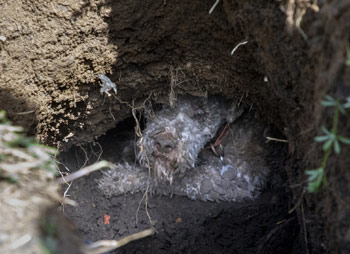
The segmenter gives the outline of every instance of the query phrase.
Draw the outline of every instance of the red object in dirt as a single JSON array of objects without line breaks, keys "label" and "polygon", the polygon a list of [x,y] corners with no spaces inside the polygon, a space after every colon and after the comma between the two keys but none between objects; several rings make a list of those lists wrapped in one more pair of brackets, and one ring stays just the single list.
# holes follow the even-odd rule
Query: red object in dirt
[{"label": "red object in dirt", "polygon": [[104,216],[104,223],[105,225],[110,224],[110,216],[106,214]]}]

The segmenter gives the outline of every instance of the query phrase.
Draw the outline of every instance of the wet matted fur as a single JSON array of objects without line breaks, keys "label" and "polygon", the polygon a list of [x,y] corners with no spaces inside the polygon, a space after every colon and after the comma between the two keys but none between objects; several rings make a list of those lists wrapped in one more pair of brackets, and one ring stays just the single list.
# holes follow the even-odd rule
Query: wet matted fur
[{"label": "wet matted fur", "polygon": [[[140,149],[137,156],[138,164],[118,163],[114,169],[103,172],[103,177],[98,180],[99,187],[103,190],[105,194],[110,196],[149,190],[153,193],[168,195],[185,195],[192,199],[198,199],[206,201],[240,201],[257,197],[265,183],[269,171],[264,159],[266,155],[264,147],[264,137],[269,129],[262,122],[258,113],[248,110],[243,106],[239,107],[236,103],[229,103],[222,98],[213,96],[208,98],[196,97],[186,95],[179,97],[174,107],[165,106],[152,114],[146,115],[147,123],[142,136],[138,141]],[[205,148],[218,134],[219,128],[226,123],[229,128],[215,154],[210,150]]]}]

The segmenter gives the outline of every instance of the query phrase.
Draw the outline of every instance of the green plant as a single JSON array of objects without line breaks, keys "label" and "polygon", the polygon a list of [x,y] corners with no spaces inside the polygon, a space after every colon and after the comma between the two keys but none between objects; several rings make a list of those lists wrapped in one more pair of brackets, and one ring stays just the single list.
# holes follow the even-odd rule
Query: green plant
[{"label": "green plant", "polygon": [[350,66],[350,46],[348,43],[346,50],[346,55],[347,53],[346,58],[345,62],[346,66]]},{"label": "green plant", "polygon": [[40,226],[42,234],[40,238],[40,244],[43,254],[52,254],[57,253],[58,243],[56,239],[57,237],[57,221],[56,221],[51,218],[46,218],[41,220]]},{"label": "green plant", "polygon": [[350,144],[350,139],[343,136],[337,134],[337,131],[339,119],[339,112],[342,114],[346,114],[346,108],[350,108],[350,96],[347,100],[343,105],[339,100],[327,95],[321,103],[322,106],[327,107],[334,107],[333,123],[331,131],[324,126],[322,126],[322,131],[325,135],[315,137],[315,142],[324,142],[323,147],[324,154],[321,166],[320,168],[312,170],[307,170],[305,175],[308,175],[308,184],[307,188],[309,192],[317,192],[321,186],[321,184],[326,185],[327,181],[325,172],[325,168],[327,164],[328,159],[333,149],[336,154],[339,154],[341,151],[341,143],[346,144]]},{"label": "green plant", "polygon": [[5,124],[9,123],[9,122],[6,117],[6,112],[4,110],[0,110],[0,124]]}]

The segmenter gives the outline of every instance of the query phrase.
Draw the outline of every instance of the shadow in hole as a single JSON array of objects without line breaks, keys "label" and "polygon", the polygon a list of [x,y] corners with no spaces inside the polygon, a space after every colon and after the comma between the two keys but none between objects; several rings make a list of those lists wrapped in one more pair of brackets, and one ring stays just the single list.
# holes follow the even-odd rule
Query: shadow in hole
[{"label": "shadow in hole", "polygon": [[[120,95],[127,98],[137,98],[144,95],[144,91],[160,89],[167,94],[169,85],[169,66],[185,66],[188,62],[193,68],[187,78],[197,82],[185,82],[182,87],[186,91],[204,91],[213,83],[221,83],[223,77],[236,85],[225,91],[234,95],[237,87],[248,91],[252,90],[251,84],[261,85],[263,77],[255,71],[261,68],[256,66],[257,62],[247,51],[247,47],[242,47],[243,57],[238,54],[233,58],[226,52],[231,52],[233,43],[239,38],[244,38],[244,34],[238,26],[235,32],[228,23],[226,15],[220,7],[215,10],[214,16],[209,17],[207,13],[212,5],[211,1],[157,1],[146,1],[141,4],[137,1],[109,1],[98,6],[99,11],[104,5],[111,7],[111,15],[105,19],[109,27],[109,42],[117,46],[119,55],[110,78],[114,81],[118,80]],[[151,197],[149,207],[152,218],[157,221],[158,234],[154,237],[137,242],[123,248],[117,253],[185,253],[272,253],[303,253],[298,234],[299,227],[293,215],[288,214],[289,195],[284,188],[277,190],[272,188],[255,202],[246,204],[194,202],[183,197]],[[77,222],[78,226],[88,239],[95,240],[121,237],[150,226],[142,204],[137,225],[134,220],[142,195],[115,197],[107,199],[97,190],[95,180],[101,174],[97,172],[76,182],[71,186],[70,194],[81,202],[79,209],[69,208],[66,212]],[[100,145],[88,144],[85,149],[75,147],[61,156],[67,166],[77,170],[85,161],[86,157],[93,161],[103,151],[102,158],[121,158],[123,144],[129,140],[117,140],[122,136],[117,128],[108,132],[106,136],[99,139]],[[287,148],[281,144],[276,144],[270,160],[272,170],[281,171],[284,165]],[[102,225],[102,213],[108,213],[112,219],[111,225]],[[286,220],[282,227],[276,223]],[[130,140],[135,140],[134,134],[130,134]],[[192,73],[201,73],[199,78]]]},{"label": "shadow in hole", "polygon": [[[117,253],[218,253],[249,253],[304,253],[298,233],[300,229],[294,214],[288,214],[288,204],[289,196],[284,185],[277,189],[270,186],[276,186],[272,183],[262,196],[255,200],[242,204],[223,202],[219,203],[192,201],[185,197],[175,196],[171,198],[162,196],[150,196],[148,200],[148,211],[155,224],[158,233],[152,237],[135,242],[119,249]],[[93,241],[104,239],[117,239],[150,227],[150,223],[142,201],[143,193],[106,198],[97,187],[96,181],[100,176],[101,172],[96,172],[88,176],[75,181],[68,192],[79,203],[79,207],[66,207],[66,214],[74,220],[86,239]],[[73,147],[67,152],[61,154],[61,162],[72,170],[78,169],[86,162],[86,158],[91,159],[86,163],[93,163],[97,158],[106,159],[122,160],[125,147],[135,144],[135,136],[133,131],[134,123],[132,117],[121,123],[114,129],[109,131],[94,144],[89,144],[84,147]],[[270,143],[271,152],[268,161],[273,171],[281,171],[285,162],[287,151],[286,143]],[[108,226],[103,224],[103,214],[111,215],[111,222]],[[127,160],[133,160],[134,156],[130,156]],[[285,180],[286,176],[282,174],[281,178]],[[279,137],[277,132],[275,137]]]}]

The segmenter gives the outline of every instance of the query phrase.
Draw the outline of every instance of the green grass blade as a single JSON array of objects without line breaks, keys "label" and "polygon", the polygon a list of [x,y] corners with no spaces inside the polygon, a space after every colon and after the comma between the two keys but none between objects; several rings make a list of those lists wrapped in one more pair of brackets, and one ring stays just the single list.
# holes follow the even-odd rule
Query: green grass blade
[{"label": "green grass blade", "polygon": [[321,128],[324,133],[328,135],[332,134],[331,133],[330,130],[329,132],[325,126],[322,126]]},{"label": "green grass blade", "polygon": [[331,148],[333,141],[333,139],[329,139],[323,146],[323,150],[326,151]]},{"label": "green grass blade", "polygon": [[334,142],[334,150],[336,154],[340,154],[341,150],[339,143],[337,139],[335,139]]},{"label": "green grass blade", "polygon": [[343,136],[338,135],[340,136],[337,136],[338,140],[343,143],[346,144],[350,144],[350,138],[347,138]]},{"label": "green grass blade", "polygon": [[329,136],[317,136],[317,138],[316,136],[314,140],[317,142],[323,142],[328,140],[329,138]]},{"label": "green grass blade", "polygon": [[321,101],[321,105],[325,107],[329,107],[337,105],[336,104],[336,102],[330,101]]}]

